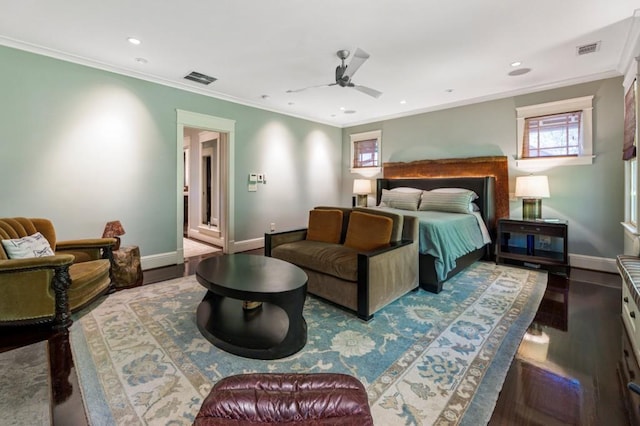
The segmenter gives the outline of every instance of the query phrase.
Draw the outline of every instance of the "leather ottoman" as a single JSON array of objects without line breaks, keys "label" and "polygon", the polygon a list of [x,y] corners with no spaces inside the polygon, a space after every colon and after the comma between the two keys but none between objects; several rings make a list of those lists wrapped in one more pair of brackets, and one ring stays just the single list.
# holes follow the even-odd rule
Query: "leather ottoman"
[{"label": "leather ottoman", "polygon": [[196,417],[194,425],[240,425],[255,424],[266,425],[285,424],[308,425],[339,425],[372,426],[373,422],[366,392],[360,381],[350,375],[331,373],[298,374],[256,373],[238,375],[227,377],[216,383],[204,401]]}]

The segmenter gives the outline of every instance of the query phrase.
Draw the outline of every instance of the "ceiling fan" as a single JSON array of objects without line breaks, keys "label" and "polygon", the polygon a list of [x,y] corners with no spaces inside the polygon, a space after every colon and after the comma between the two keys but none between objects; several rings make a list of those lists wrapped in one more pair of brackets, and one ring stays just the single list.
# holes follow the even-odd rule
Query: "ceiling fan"
[{"label": "ceiling fan", "polygon": [[375,98],[379,98],[383,93],[371,88],[353,83],[351,78],[360,67],[370,56],[368,53],[357,47],[349,64],[345,65],[345,60],[350,56],[350,50],[340,50],[335,53],[341,61],[341,65],[337,66],[335,72],[335,83],[319,85],[293,90],[287,90],[287,93],[297,93],[312,88],[338,85],[342,87],[352,87],[359,91]]}]

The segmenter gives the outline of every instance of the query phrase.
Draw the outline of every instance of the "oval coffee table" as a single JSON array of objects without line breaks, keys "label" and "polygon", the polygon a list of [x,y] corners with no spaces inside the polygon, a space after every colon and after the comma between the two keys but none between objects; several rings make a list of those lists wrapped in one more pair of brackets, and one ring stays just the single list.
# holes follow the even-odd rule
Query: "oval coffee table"
[{"label": "oval coffee table", "polygon": [[[306,344],[307,334],[307,326],[302,314],[305,299],[308,278],[305,272],[297,266],[281,260],[258,255],[233,254],[208,258],[201,261],[196,270],[197,281],[209,290],[197,309],[197,326],[204,337],[216,346],[230,353],[249,358],[262,359],[276,359],[286,357],[299,351]],[[243,309],[244,300],[263,302],[258,308],[247,310]]]}]

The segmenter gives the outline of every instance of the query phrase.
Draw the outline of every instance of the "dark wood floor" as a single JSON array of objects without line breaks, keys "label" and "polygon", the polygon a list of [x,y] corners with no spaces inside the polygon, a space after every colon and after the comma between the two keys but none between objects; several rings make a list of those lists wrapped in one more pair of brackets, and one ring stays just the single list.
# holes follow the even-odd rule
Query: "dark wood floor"
[{"label": "dark wood floor", "polygon": [[[616,275],[573,269],[568,286],[550,284],[541,304],[528,340],[520,346],[519,353],[512,363],[489,425],[628,425],[628,420],[622,400],[616,367],[621,351],[622,325],[620,317],[620,278]],[[49,339],[53,399],[52,412],[54,425],[87,425],[67,334],[47,335],[45,331],[34,330],[27,333],[22,330],[18,333],[4,333],[0,337],[0,352],[38,340]],[[185,264],[144,271],[144,285],[193,274],[200,260],[219,253],[187,259]],[[254,250],[251,254],[261,255],[263,250]],[[548,348],[544,343],[548,335]]]}]

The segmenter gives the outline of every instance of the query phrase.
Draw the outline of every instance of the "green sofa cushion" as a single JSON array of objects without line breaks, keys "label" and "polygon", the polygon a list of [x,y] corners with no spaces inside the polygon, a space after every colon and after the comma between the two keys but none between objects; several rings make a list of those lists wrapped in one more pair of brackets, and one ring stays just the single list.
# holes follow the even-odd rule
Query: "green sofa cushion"
[{"label": "green sofa cushion", "polygon": [[353,249],[339,244],[335,244],[305,240],[283,244],[276,247],[272,250],[272,257],[287,261],[303,268],[321,272],[348,281],[357,281],[357,251]]}]

